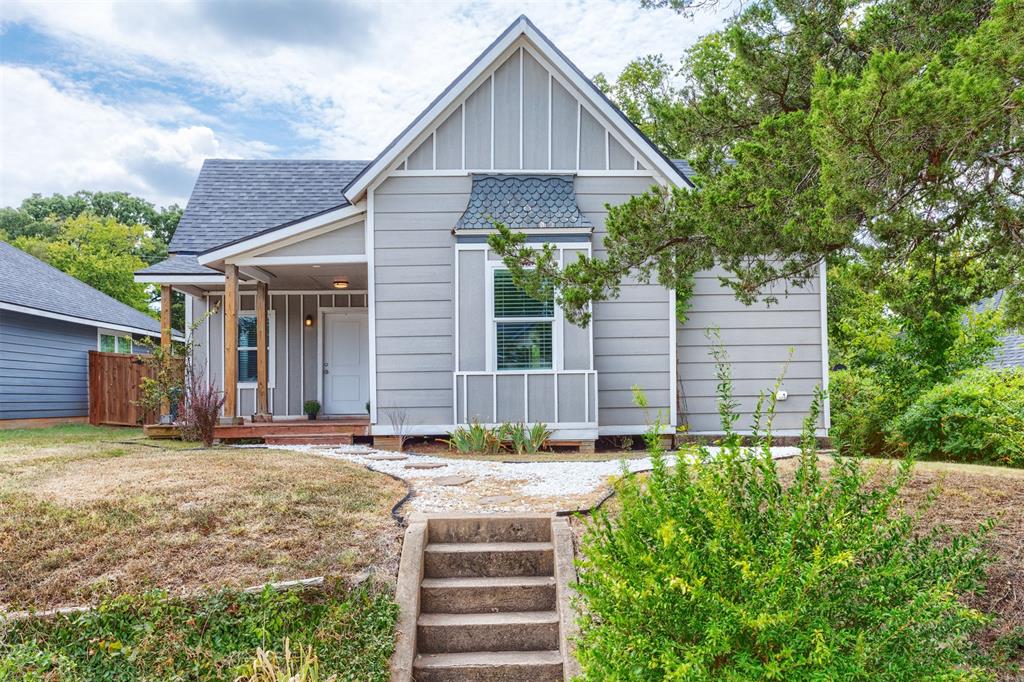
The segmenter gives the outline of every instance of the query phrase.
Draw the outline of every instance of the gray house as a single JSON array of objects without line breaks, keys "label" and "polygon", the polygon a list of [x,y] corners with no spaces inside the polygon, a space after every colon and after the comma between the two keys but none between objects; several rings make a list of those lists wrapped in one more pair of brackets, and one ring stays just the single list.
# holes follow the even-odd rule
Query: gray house
[{"label": "gray house", "polygon": [[0,426],[29,425],[47,420],[84,421],[88,415],[88,350],[127,353],[139,351],[136,341],[143,336],[160,337],[160,325],[157,320],[108,296],[63,272],[0,240]]},{"label": "gray house", "polygon": [[704,330],[716,326],[730,351],[741,408],[750,414],[759,392],[769,387],[793,352],[775,425],[781,434],[797,432],[816,386],[827,383],[824,274],[805,289],[792,290],[776,305],[742,306],[720,283],[716,272],[701,272],[688,321],[679,325],[673,311],[673,292],[657,285],[626,282],[618,299],[594,303],[592,324],[583,329],[566,322],[556,304],[529,299],[516,289],[486,242],[495,219],[525,232],[531,242],[554,244],[564,264],[583,254],[601,256],[607,209],[654,185],[692,187],[686,164],[668,159],[524,16],[517,20],[372,161],[209,160],[203,166],[166,260],[137,274],[137,279],[186,292],[189,319],[204,320],[196,332],[208,375],[226,389],[226,421],[301,419],[304,400],[318,399],[327,415],[361,416],[373,436],[393,434],[392,416],[403,415],[412,434],[434,435],[475,420],[546,422],[560,439],[587,441],[602,435],[640,434],[645,428],[645,414],[633,405],[631,387],[639,386],[668,419],[667,430],[684,425],[695,434],[718,433],[715,369]]}]

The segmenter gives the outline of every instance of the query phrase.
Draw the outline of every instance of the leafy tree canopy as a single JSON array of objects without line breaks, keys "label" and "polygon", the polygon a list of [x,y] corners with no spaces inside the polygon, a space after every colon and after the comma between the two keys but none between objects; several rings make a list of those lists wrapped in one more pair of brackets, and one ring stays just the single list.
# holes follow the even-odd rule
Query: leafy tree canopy
[{"label": "leafy tree canopy", "polygon": [[59,233],[53,239],[25,236],[14,239],[13,245],[47,262],[55,267],[118,300],[146,313],[152,314],[147,285],[134,282],[134,272],[146,266],[146,262],[139,254],[150,248],[142,245],[153,240],[141,225],[125,225],[110,217],[99,217],[86,212],[62,223]]},{"label": "leafy tree canopy", "polygon": [[[521,283],[536,294],[552,286],[571,320],[585,322],[590,300],[614,297],[623,278],[630,274],[675,288],[686,301],[695,271],[720,263],[739,299],[750,302],[769,284],[781,280],[797,286],[812,278],[821,261],[854,258],[880,286],[878,293],[918,316],[927,310],[949,314],[1005,286],[1016,302],[1024,289],[1024,125],[1024,6],[1017,0],[828,0],[758,0],[744,6],[721,30],[706,36],[687,52],[678,70],[657,56],[631,63],[616,83],[604,85],[632,119],[669,154],[689,159],[697,172],[698,191],[655,188],[608,212],[607,259],[583,259],[560,270],[551,250],[534,252],[521,237],[504,228],[491,241]],[[686,13],[692,5],[679,0],[646,0],[644,4]]]},{"label": "leafy tree canopy", "polygon": [[158,209],[149,201],[125,192],[94,192],[82,190],[67,196],[57,193],[47,197],[37,193],[23,200],[18,208],[0,208],[0,234],[12,241],[22,236],[48,239],[56,237],[63,222],[87,212],[102,217],[109,217],[124,225],[142,225],[154,239],[149,245],[154,246],[163,245],[163,249],[141,254],[148,264],[166,258],[166,248],[180,220],[183,211],[177,204]]},{"label": "leafy tree canopy", "polygon": [[[69,195],[55,194],[45,197],[37,193],[23,200],[19,207],[0,208],[0,238],[128,305],[154,315],[153,306],[159,302],[159,288],[135,283],[132,276],[135,271],[166,258],[168,245],[184,211],[177,204],[158,209],[150,201],[124,192],[95,192],[82,190]],[[172,307],[172,325],[179,330],[185,325],[183,296],[175,292]]]}]

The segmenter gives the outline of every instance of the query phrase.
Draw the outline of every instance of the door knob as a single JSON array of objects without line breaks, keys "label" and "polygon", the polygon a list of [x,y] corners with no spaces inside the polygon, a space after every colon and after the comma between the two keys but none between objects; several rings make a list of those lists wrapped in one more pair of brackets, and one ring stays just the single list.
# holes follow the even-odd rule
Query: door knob
[{"label": "door knob", "polygon": [[323,370],[323,374],[325,375],[329,374],[329,370],[325,367]]}]

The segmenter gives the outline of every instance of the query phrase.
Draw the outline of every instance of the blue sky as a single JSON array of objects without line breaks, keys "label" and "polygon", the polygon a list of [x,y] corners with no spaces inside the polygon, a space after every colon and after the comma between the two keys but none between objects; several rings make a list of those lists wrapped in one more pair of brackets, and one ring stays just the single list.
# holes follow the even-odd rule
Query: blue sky
[{"label": "blue sky", "polygon": [[371,158],[520,13],[526,13],[586,74],[617,74],[631,59],[644,54],[661,54],[673,62],[700,36],[719,26],[722,16],[708,13],[685,19],[665,10],[641,10],[639,1],[513,2],[378,3],[319,0],[229,0],[161,2],[23,2],[7,0],[0,6],[0,205],[15,205],[31,193],[73,192],[78,189],[131,191],[161,205],[185,202],[203,159],[212,157]]}]

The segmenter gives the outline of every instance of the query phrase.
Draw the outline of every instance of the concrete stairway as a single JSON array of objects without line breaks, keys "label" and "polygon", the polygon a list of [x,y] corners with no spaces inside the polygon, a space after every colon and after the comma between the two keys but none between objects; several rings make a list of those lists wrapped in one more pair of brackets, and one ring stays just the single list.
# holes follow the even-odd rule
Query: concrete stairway
[{"label": "concrete stairway", "polygon": [[541,682],[570,679],[566,672],[577,673],[573,659],[566,665],[567,636],[573,617],[568,611],[568,571],[572,570],[572,549],[566,521],[545,515],[461,515],[457,516],[432,516],[412,521],[406,535],[397,596],[401,610],[398,645],[392,663],[393,680],[414,680],[418,682],[510,682],[519,680]]}]

